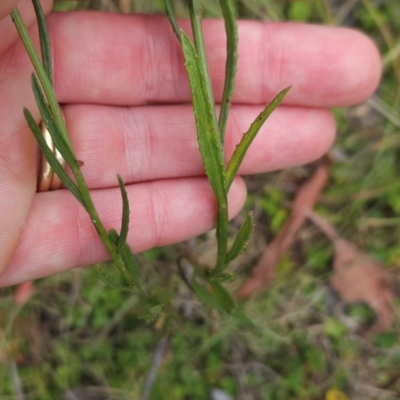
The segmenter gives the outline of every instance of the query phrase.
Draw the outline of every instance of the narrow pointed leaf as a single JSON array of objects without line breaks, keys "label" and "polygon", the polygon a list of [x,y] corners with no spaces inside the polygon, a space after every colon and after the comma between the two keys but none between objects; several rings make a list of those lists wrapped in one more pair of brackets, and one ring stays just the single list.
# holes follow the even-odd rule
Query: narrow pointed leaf
[{"label": "narrow pointed leaf", "polygon": [[78,188],[65,171],[63,167],[59,162],[56,157],[48,146],[44,139],[40,129],[36,122],[31,114],[28,109],[24,108],[24,115],[30,128],[34,135],[39,145],[39,146],[47,160],[66,188],[71,191],[71,192],[84,207],[85,207],[84,203]]},{"label": "narrow pointed leaf", "polygon": [[212,288],[213,292],[214,295],[218,302],[225,312],[230,313],[236,306],[236,304],[232,297],[229,293],[222,285],[220,282],[213,280],[209,282]]},{"label": "narrow pointed leaf", "polygon": [[266,120],[282,101],[285,96],[290,89],[290,86],[280,92],[273,100],[270,104],[266,106],[264,110],[262,111],[251,125],[247,132],[243,136],[240,142],[237,146],[230,160],[226,169],[226,173],[227,187],[229,188],[238,170],[249,147],[252,142],[256,136],[262,126]]},{"label": "narrow pointed leaf", "polygon": [[226,188],[224,172],[224,165],[221,144],[217,126],[215,120],[213,105],[207,94],[206,85],[206,81],[201,67],[199,58],[197,54],[194,46],[187,35],[181,30],[182,46],[185,59],[185,64],[189,77],[190,84],[192,92],[192,98],[199,146],[208,178],[218,202],[226,201]]},{"label": "narrow pointed leaf", "polygon": [[126,244],[127,237],[129,229],[130,212],[129,203],[127,192],[123,181],[120,175],[117,175],[122,197],[123,208],[122,215],[121,229],[118,242],[118,247],[119,251],[122,247],[122,246]]},{"label": "narrow pointed leaf", "polygon": [[39,0],[32,0],[37,20],[39,30],[40,44],[42,59],[43,66],[45,70],[52,85],[53,85],[52,67],[51,54],[51,50],[49,36],[44,13],[41,4]]},{"label": "narrow pointed leaf", "polygon": [[221,142],[224,143],[224,138],[228,116],[231,104],[231,102],[234,90],[235,79],[237,68],[237,63],[238,55],[237,51],[238,41],[238,36],[235,11],[231,0],[219,0],[223,15],[225,24],[225,29],[227,36],[227,58],[225,68],[225,78],[223,94],[218,124],[221,137]]},{"label": "narrow pointed leaf", "polygon": [[227,255],[227,262],[230,262],[236,258],[239,254],[243,252],[249,241],[253,232],[254,228],[254,221],[253,214],[249,213],[245,221],[239,230],[236,236],[233,244],[231,249]]},{"label": "narrow pointed leaf", "polygon": [[72,149],[66,141],[60,132],[60,130],[55,123],[54,119],[51,115],[51,112],[35,74],[32,74],[32,89],[40,112],[43,120],[47,128],[56,147],[68,165],[72,168],[77,164],[76,158]]},{"label": "narrow pointed leaf", "polygon": [[166,11],[166,13],[168,17],[171,24],[173,30],[179,41],[181,42],[181,32],[174,15],[172,7],[169,0],[164,0]]}]

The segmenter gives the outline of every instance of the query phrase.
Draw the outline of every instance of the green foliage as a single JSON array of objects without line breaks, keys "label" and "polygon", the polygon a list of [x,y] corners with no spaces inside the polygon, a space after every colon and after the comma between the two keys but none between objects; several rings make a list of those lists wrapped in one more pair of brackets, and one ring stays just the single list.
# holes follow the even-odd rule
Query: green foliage
[{"label": "green foliage", "polygon": [[[347,316],[337,312],[337,300],[332,300],[327,283],[331,273],[332,245],[311,226],[307,226],[296,243],[296,250],[285,258],[267,292],[239,305],[228,316],[214,297],[210,283],[202,276],[194,277],[205,296],[206,309],[198,307],[199,299],[176,279],[167,283],[176,294],[176,303],[179,313],[184,313],[189,335],[174,330],[153,387],[150,399],[208,399],[212,387],[223,389],[235,399],[245,392],[257,399],[275,400],[324,399],[328,389],[339,389],[352,398],[377,398],[383,393],[393,399],[400,397],[396,381],[400,364],[398,320],[392,331],[367,338],[354,332]],[[82,269],[36,282],[36,295],[20,310],[12,302],[13,289],[3,289],[0,305],[0,322],[5,334],[0,343],[0,398],[14,398],[14,388],[10,374],[10,363],[15,361],[27,400],[59,399],[67,388],[96,385],[112,387],[119,398],[140,398],[161,333],[138,317],[144,312],[131,292],[105,287],[94,270]],[[331,168],[331,183],[320,200],[318,211],[335,223],[343,236],[376,255],[391,268],[392,282],[398,290],[398,267],[400,260],[400,233],[398,196],[399,152],[398,128],[369,106],[335,111],[339,135],[334,154],[340,156]],[[396,49],[397,42],[389,44],[384,37],[388,32],[396,39],[400,34],[398,0],[369,3],[380,12],[375,14],[360,1],[347,16],[345,24],[353,24],[372,35],[386,58]],[[267,190],[255,189],[251,196],[262,221],[257,223],[263,236],[274,237],[287,217],[286,202],[292,200],[292,192],[286,191],[279,174],[271,174],[258,183]],[[244,0],[237,3],[241,16],[272,20],[284,18],[291,14],[296,19],[316,20],[316,4],[312,15],[304,12],[306,2],[279,2]],[[395,65],[388,61],[384,65],[384,80],[378,93],[382,100],[395,110],[399,110],[399,88]],[[143,257],[152,261],[163,260],[160,271],[175,270],[166,249],[153,249]],[[228,286],[233,288],[245,277],[254,259],[240,258],[235,280]],[[136,10],[160,12],[162,2],[137,2]],[[205,12],[213,16],[220,15],[215,0],[204,0]],[[186,15],[180,1],[171,1],[172,9],[179,17]],[[146,267],[141,277],[146,290],[154,284],[153,277],[147,276]],[[351,321],[365,321],[365,310],[355,310]],[[366,395],[360,388],[364,384],[379,393],[378,397]],[[57,3],[57,7],[83,7],[84,2]],[[116,284],[123,285],[124,279],[107,269]],[[213,307],[221,310],[220,317],[205,311]],[[337,2],[326,1],[333,14]],[[232,275],[220,275],[213,278],[230,280]],[[396,302],[396,316],[400,305]]]}]

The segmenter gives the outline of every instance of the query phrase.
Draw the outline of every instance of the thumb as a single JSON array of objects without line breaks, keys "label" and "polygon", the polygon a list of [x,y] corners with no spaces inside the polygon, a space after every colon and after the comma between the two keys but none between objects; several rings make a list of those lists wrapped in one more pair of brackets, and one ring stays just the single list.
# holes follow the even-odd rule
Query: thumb
[{"label": "thumb", "polygon": [[0,3],[0,20],[7,16],[16,6],[18,2],[18,0],[1,0]]}]

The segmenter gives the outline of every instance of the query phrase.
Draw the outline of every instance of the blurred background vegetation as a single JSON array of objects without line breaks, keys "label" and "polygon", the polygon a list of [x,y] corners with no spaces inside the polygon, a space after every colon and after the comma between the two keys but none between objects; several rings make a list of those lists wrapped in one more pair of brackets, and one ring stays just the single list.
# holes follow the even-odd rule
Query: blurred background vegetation
[{"label": "blurred background vegetation", "polygon": [[[267,289],[240,304],[234,315],[222,317],[204,308],[177,276],[176,258],[184,245],[152,250],[140,255],[143,264],[161,271],[188,328],[189,336],[175,330],[166,335],[160,319],[149,325],[139,318],[136,296],[105,286],[94,269],[82,268],[36,281],[34,294],[24,305],[17,305],[14,300],[15,288],[0,289],[0,399],[36,400],[73,399],[124,399],[299,400],[323,399],[330,400],[400,399],[400,349],[399,300],[395,301],[395,318],[392,330],[365,336],[365,328],[374,323],[375,313],[362,303],[345,308],[329,286],[332,269],[333,245],[311,224],[305,224],[291,249],[279,264],[273,281]],[[318,201],[317,212],[337,227],[342,236],[379,260],[387,269],[395,294],[400,290],[400,84],[400,9],[398,0],[236,0],[239,17],[269,21],[299,21],[356,27],[371,36],[379,47],[382,55],[384,71],[382,82],[374,96],[365,103],[351,108],[334,110],[338,126],[338,137],[331,152],[330,183]],[[230,287],[235,291],[249,274],[251,268],[290,214],[287,205],[303,182],[314,172],[314,165],[247,178],[250,193],[246,208],[255,210],[256,230],[248,250],[233,267],[236,278]],[[163,13],[163,2],[159,0],[95,0],[91,1],[57,1],[54,6],[57,11],[76,9],[100,9],[114,12]],[[205,257],[214,251],[213,234],[206,234],[190,242]],[[205,12],[208,17],[220,17],[217,0],[204,0]],[[185,0],[174,0],[173,5],[178,16],[186,16]],[[144,279],[155,279],[150,272]]]}]

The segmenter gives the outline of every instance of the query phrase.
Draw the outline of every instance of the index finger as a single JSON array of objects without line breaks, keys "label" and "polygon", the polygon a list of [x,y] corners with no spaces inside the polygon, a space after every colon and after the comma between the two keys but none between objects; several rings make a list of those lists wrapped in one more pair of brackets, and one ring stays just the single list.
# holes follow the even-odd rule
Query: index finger
[{"label": "index finger", "polygon": [[[190,101],[190,89],[188,85],[181,51],[167,19],[163,17],[130,15],[121,15],[87,12],[52,14],[49,23],[54,49],[56,87],[60,102],[83,102],[122,105],[134,105],[171,102],[179,103]],[[380,78],[381,66],[379,54],[374,44],[364,35],[352,29],[289,23],[264,23],[252,21],[239,21],[239,56],[237,81],[233,102],[259,104],[269,102],[282,88],[292,85],[292,89],[285,100],[285,104],[318,107],[343,106],[361,102],[375,90]],[[204,20],[204,26],[209,64],[217,101],[221,98],[225,64],[225,39],[223,22],[218,20]],[[182,25],[189,32],[188,21],[183,21]]]}]

